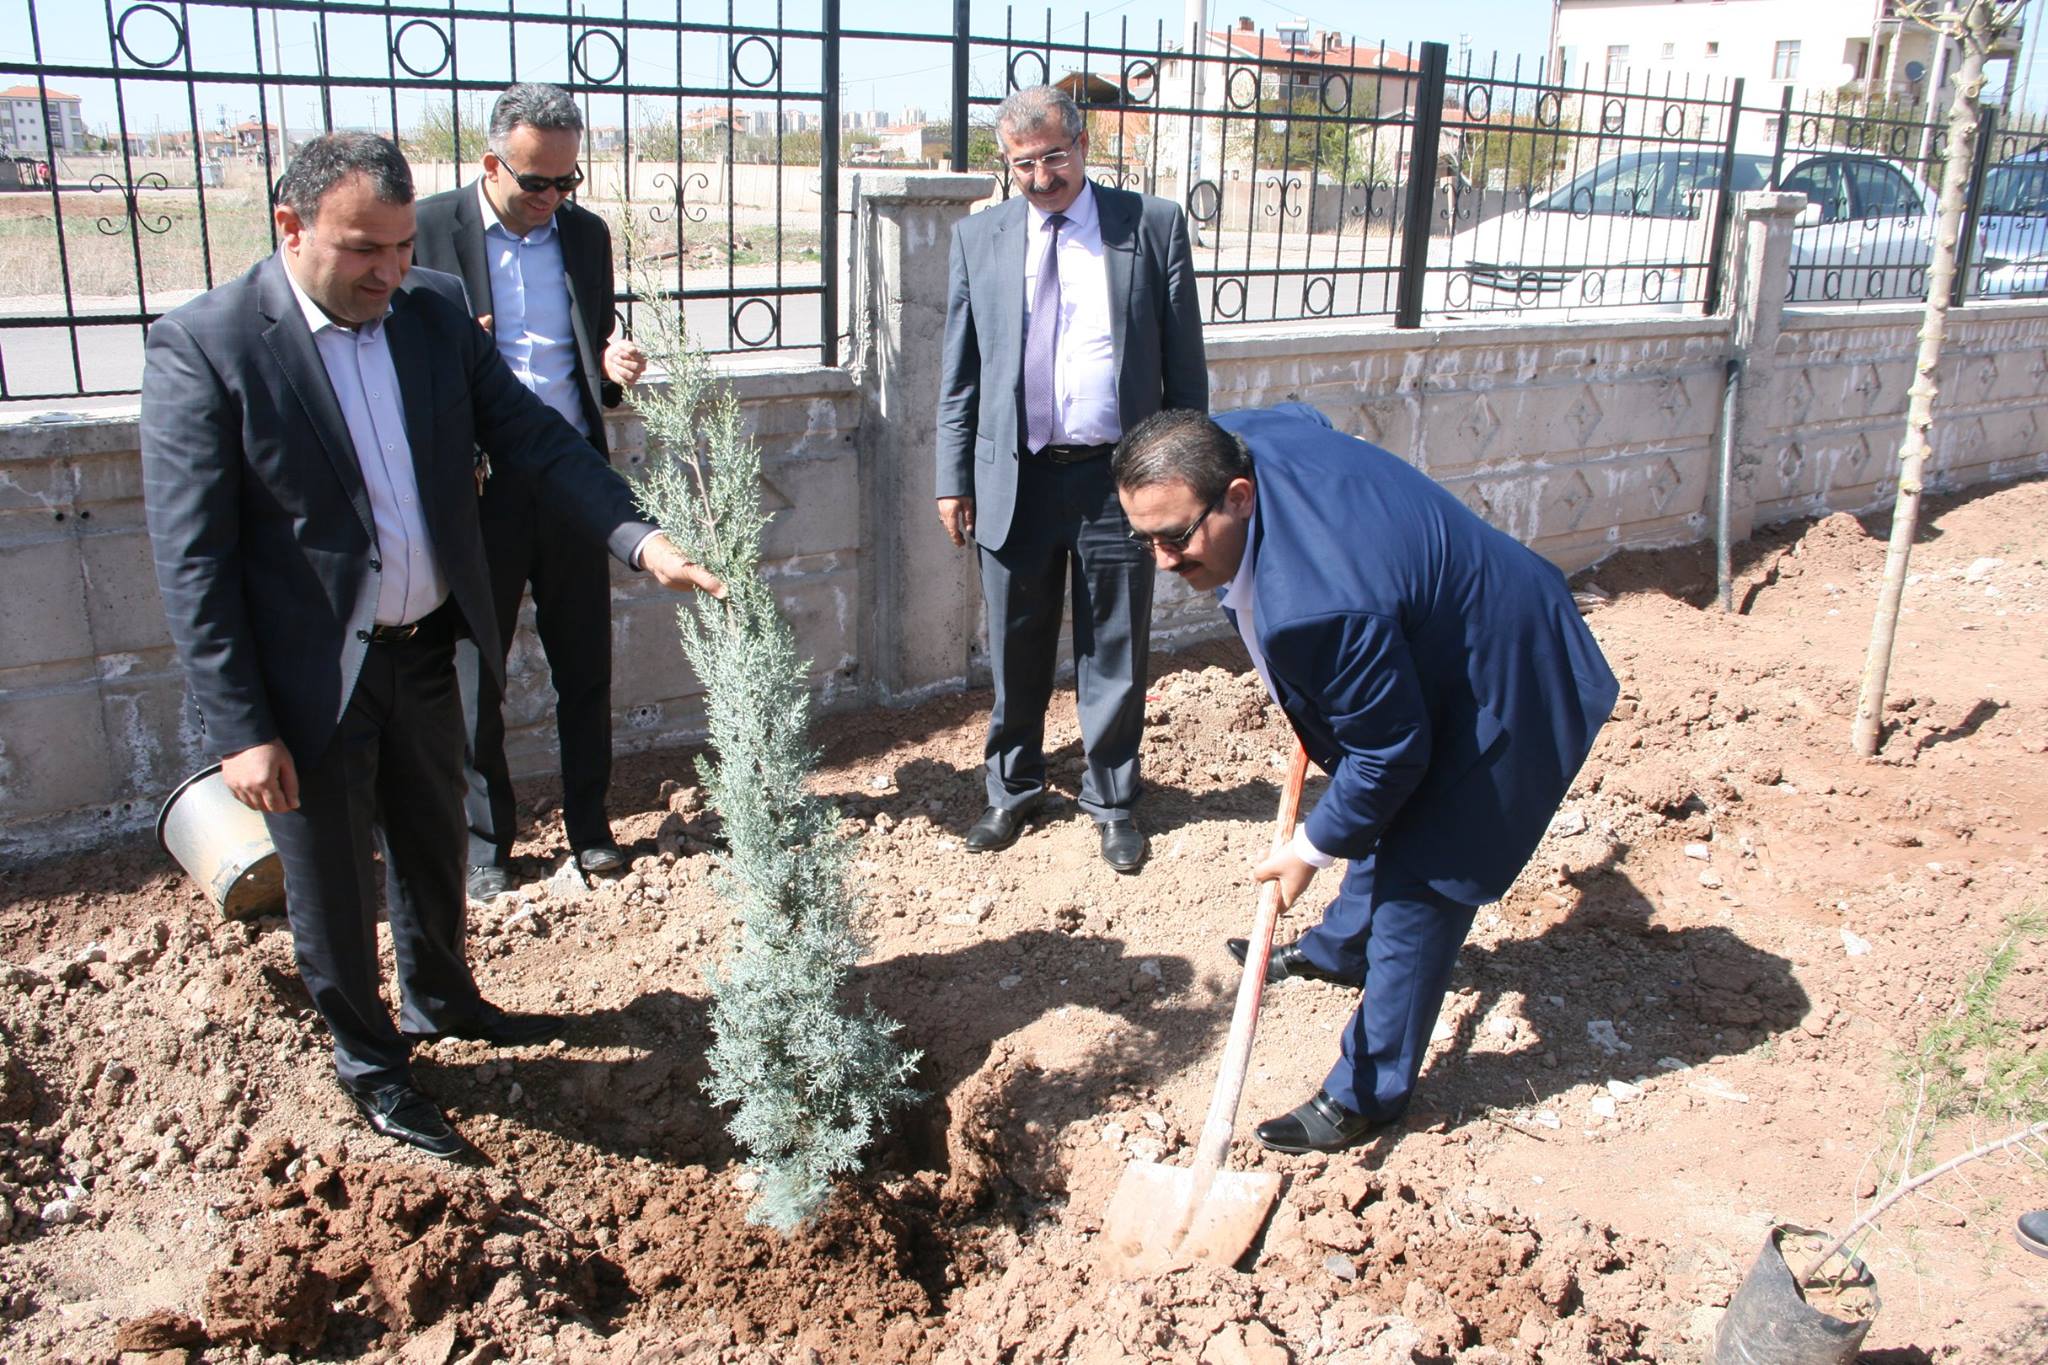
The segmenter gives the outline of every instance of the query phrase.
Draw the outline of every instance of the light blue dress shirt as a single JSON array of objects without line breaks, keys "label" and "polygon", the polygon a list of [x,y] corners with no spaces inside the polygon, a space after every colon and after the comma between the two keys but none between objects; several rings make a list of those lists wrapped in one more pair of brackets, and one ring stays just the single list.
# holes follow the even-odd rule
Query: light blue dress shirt
[{"label": "light blue dress shirt", "polygon": [[[1257,672],[1269,695],[1278,703],[1279,697],[1257,637],[1255,608],[1256,576],[1252,546],[1256,543],[1258,520],[1256,502],[1251,516],[1248,520],[1243,553],[1238,570],[1231,580],[1215,591],[1219,604],[1232,616]],[[1308,838],[1304,822],[1296,826],[1290,845],[1291,852],[1318,870],[1332,865],[1336,858],[1317,849]]]},{"label": "light blue dress shirt", "polygon": [[410,445],[404,422],[402,399],[383,324],[390,314],[352,329],[336,324],[301,288],[288,266],[285,273],[313,337],[345,421],[368,496],[377,543],[378,598],[375,619],[380,626],[414,623],[441,606],[448,592],[422,508]]},{"label": "light blue dress shirt", "polygon": [[554,216],[525,236],[514,234],[501,220],[478,181],[477,190],[481,205],[486,260],[492,288],[492,334],[499,353],[519,381],[567,420],[583,437],[590,434],[581,399],[571,297]]}]

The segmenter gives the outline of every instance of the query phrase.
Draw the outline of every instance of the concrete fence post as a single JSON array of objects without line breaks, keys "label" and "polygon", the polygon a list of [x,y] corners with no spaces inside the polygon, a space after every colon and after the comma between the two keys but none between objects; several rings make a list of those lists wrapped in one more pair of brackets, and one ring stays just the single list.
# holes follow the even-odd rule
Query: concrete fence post
[{"label": "concrete fence post", "polygon": [[935,499],[935,431],[952,228],[974,203],[994,193],[993,177],[978,172],[862,175],[857,195],[851,361],[863,405],[858,435],[864,568],[860,647],[866,695],[876,702],[900,702],[966,683],[978,624],[979,598],[972,546],[954,548],[939,525]]},{"label": "concrete fence post", "polygon": [[[1756,191],[1739,195],[1726,278],[1731,281],[1731,356],[1738,385],[1733,416],[1733,459],[1726,516],[1731,541],[1747,540],[1753,528],[1755,508],[1754,473],[1771,454],[1776,436],[1773,423],[1776,349],[1781,327],[1787,280],[1791,278],[1792,229],[1807,196],[1792,192]],[[1710,495],[1710,513],[1719,517],[1718,490]]]}]

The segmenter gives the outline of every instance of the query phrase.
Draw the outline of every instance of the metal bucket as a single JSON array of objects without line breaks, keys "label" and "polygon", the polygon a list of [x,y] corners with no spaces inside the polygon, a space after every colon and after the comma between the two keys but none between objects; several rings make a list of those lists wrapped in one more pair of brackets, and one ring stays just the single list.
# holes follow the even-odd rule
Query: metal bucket
[{"label": "metal bucket", "polygon": [[283,871],[261,814],[236,800],[221,777],[219,763],[190,776],[169,795],[160,812],[156,828],[158,842],[207,893],[226,918],[238,920],[283,911],[285,902]]},{"label": "metal bucket", "polygon": [[1843,1284],[1869,1294],[1869,1314],[1858,1318],[1841,1318],[1808,1303],[1783,1255],[1779,1240],[1785,1235],[1822,1236],[1805,1229],[1784,1225],[1773,1228],[1718,1326],[1708,1357],[1709,1365],[1853,1365],[1879,1307],[1875,1283],[1866,1266],[1854,1256],[1841,1257],[1847,1268]]}]

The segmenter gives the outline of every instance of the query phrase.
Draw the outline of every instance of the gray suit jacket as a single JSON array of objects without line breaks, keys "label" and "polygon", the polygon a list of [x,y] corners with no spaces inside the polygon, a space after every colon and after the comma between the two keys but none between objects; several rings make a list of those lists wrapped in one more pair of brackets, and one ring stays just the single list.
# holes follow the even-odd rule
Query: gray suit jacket
[{"label": "gray suit jacket", "polygon": [[[212,754],[222,755],[281,739],[302,768],[323,754],[356,683],[374,622],[381,568],[370,506],[347,425],[279,256],[162,317],[148,332],[140,430],[146,517],[166,616]],[[416,269],[394,296],[386,326],[425,520],[452,599],[490,667],[501,659],[473,480],[473,448],[538,479],[544,493],[625,561],[648,530],[622,477],[592,458],[587,442],[515,379],[468,311],[459,279]]]},{"label": "gray suit jacket", "polygon": [[[1021,437],[1023,334],[1028,203],[1020,196],[962,220],[953,231],[937,437],[937,497],[975,497],[975,537],[987,549],[1000,549],[1007,538],[1015,509]],[[1208,409],[1208,383],[1189,235],[1180,209],[1168,201],[1099,185],[1095,189],[1109,282],[1120,423],[1125,432],[1161,409]]]}]

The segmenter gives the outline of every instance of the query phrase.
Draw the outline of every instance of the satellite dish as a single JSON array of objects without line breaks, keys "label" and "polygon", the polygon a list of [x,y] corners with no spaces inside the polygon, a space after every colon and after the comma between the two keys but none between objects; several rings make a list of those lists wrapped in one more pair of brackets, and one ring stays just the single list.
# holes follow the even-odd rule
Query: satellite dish
[{"label": "satellite dish", "polygon": [[1917,83],[1923,79],[1926,74],[1926,68],[1923,63],[1915,60],[1909,60],[1905,65],[1904,69],[1907,79],[1911,82]]}]

